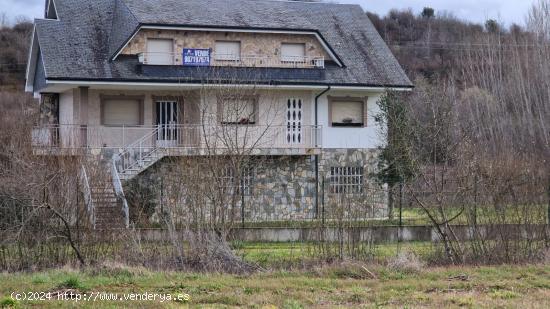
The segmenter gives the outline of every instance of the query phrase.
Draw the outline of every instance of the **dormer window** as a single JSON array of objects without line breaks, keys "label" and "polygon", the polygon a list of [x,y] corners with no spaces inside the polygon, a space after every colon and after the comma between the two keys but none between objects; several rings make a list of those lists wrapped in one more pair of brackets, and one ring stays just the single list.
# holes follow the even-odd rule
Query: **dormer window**
[{"label": "dormer window", "polygon": [[147,52],[145,56],[146,64],[153,65],[174,65],[174,57],[173,48],[174,44],[172,39],[147,39]]},{"label": "dormer window", "polygon": [[281,47],[281,61],[284,62],[304,62],[305,60],[305,44],[297,43],[283,43]]},{"label": "dormer window", "polygon": [[216,41],[215,46],[215,60],[226,61],[239,61],[241,57],[241,43],[238,41]]}]

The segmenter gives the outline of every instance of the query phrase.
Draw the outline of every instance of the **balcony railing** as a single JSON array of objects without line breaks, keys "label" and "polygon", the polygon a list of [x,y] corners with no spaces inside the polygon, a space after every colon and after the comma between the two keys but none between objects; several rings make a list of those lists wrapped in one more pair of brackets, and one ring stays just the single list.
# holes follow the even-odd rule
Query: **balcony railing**
[{"label": "balcony railing", "polygon": [[321,147],[321,127],[312,125],[292,126],[229,125],[206,126],[200,125],[123,126],[94,126],[72,125],[55,125],[34,128],[32,132],[32,142],[34,148],[80,149],[87,148],[126,148],[139,140],[144,139],[143,146],[180,149],[308,149]]},{"label": "balcony railing", "polygon": [[[324,68],[325,64],[325,57],[315,56],[282,56],[278,57],[274,56],[242,55],[222,54],[210,53],[210,66],[248,67],[260,67],[283,68]],[[140,63],[148,65],[183,65],[182,54],[176,53],[161,53],[146,52],[137,54]]]}]

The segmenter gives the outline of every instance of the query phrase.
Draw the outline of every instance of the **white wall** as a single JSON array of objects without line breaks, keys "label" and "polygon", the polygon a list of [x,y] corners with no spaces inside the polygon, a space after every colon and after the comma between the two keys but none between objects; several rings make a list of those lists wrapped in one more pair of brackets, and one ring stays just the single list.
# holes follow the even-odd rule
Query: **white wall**
[{"label": "white wall", "polygon": [[[376,123],[375,118],[379,111],[377,103],[383,92],[338,91],[330,91],[318,99],[318,124],[322,126],[323,130],[322,138],[323,142],[323,148],[354,148],[373,149],[384,145],[385,143],[380,126]],[[341,97],[368,97],[367,104],[367,123],[365,127],[361,128],[353,128],[331,127],[329,123],[329,117],[328,96]],[[316,96],[313,93],[313,98]]]},{"label": "white wall", "polygon": [[[375,116],[380,112],[377,103],[383,92],[376,92],[332,90],[318,99],[318,120],[323,129],[322,136],[323,148],[358,148],[373,149],[385,144],[379,125],[375,121]],[[272,91],[261,91],[259,109],[259,126],[285,126],[286,100],[290,98],[302,98],[304,105],[304,114],[303,121],[304,125],[313,125],[315,112],[314,103],[314,98],[321,91],[285,91],[276,90]],[[328,122],[328,96],[343,97],[347,96],[354,97],[368,97],[367,106],[367,126],[363,128],[339,128],[331,127]],[[144,104],[144,126],[154,126],[153,112],[154,106],[151,95],[186,95],[180,92],[148,91],[136,91],[90,90],[87,112],[87,124],[92,127],[100,126],[100,94],[111,95],[143,95],[145,99]],[[79,119],[75,115],[74,97],[73,89],[60,94],[60,124],[79,124]],[[89,136],[89,143],[100,146],[111,139],[120,140],[119,132],[113,132],[107,127],[104,133],[94,138]],[[202,100],[208,107],[208,118],[207,123],[218,124],[215,116],[217,107],[215,95],[212,93]],[[136,129],[137,135],[141,134],[140,129]]]}]

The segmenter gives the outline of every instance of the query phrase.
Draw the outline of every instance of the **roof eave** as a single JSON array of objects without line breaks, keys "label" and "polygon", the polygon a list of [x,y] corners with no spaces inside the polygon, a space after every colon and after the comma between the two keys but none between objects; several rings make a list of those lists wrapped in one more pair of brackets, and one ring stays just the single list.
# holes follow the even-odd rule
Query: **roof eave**
[{"label": "roof eave", "polygon": [[[98,78],[94,79],[82,78],[67,78],[51,77],[46,79],[48,84],[71,84],[104,85],[162,85],[175,87],[189,85],[196,86],[213,85],[218,86],[237,85],[236,83],[214,83],[210,84],[206,83],[202,80],[191,80],[187,81],[175,80],[143,80],[135,79],[113,78]],[[258,85],[278,87],[293,86],[299,86],[310,87],[314,89],[330,86],[333,88],[347,88],[389,90],[405,91],[414,89],[414,85],[384,84],[352,83],[336,83],[314,82],[265,81],[267,82],[243,82],[238,85]]]}]

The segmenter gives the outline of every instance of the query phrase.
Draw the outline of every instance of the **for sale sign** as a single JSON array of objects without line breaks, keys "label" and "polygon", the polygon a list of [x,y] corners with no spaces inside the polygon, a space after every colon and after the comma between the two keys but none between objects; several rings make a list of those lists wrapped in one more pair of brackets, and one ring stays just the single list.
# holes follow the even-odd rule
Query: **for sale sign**
[{"label": "for sale sign", "polygon": [[183,65],[186,66],[209,66],[210,64],[211,50],[209,49],[183,49]]}]

